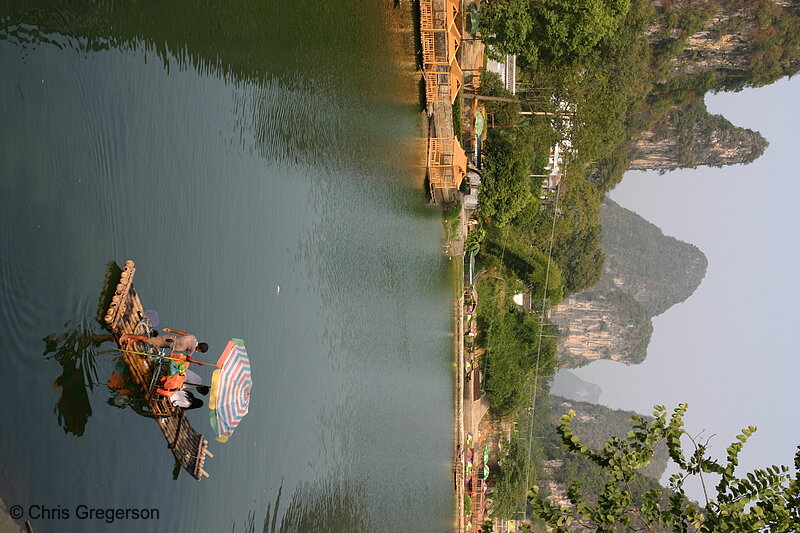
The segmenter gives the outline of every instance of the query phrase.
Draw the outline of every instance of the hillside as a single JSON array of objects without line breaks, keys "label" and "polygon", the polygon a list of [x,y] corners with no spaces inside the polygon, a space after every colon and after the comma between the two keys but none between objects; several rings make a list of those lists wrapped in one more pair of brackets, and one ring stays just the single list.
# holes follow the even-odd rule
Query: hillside
[{"label": "hillside", "polygon": [[653,0],[655,15],[646,30],[657,75],[640,118],[645,127],[635,134],[629,148],[630,168],[664,170],[749,163],[759,157],[767,146],[766,140],[757,132],[735,126],[722,117],[708,114],[703,100],[707,91],[737,91],[747,87],[762,87],[800,70],[800,3],[796,0]]},{"label": "hillside", "polygon": [[603,228],[601,248],[606,258],[602,279],[594,287],[571,296],[551,311],[551,319],[562,331],[563,339],[559,348],[559,361],[562,366],[571,367],[581,366],[594,359],[610,359],[629,364],[639,363],[644,359],[652,330],[651,318],[684,301],[696,290],[705,275],[708,260],[697,247],[663,234],[661,230],[638,215],[606,198],[600,217]]},{"label": "hillside", "polygon": [[[551,426],[542,430],[539,437],[543,440],[544,476],[536,482],[556,501],[563,500],[568,484],[578,478],[585,493],[601,493],[605,478],[599,468],[580,457],[565,452],[555,429],[561,416],[571,409],[577,413],[571,427],[589,447],[600,448],[611,436],[625,436],[631,427],[630,418],[636,413],[620,410],[614,410],[601,405],[570,400],[562,397],[550,395],[550,420]],[[668,458],[667,447],[663,444],[656,448],[656,454],[649,465],[640,471],[641,475],[633,489],[636,497],[646,490],[653,488],[660,488],[658,481],[666,469]],[[651,417],[644,416],[648,421]]]},{"label": "hillside", "polygon": [[[800,70],[800,37],[797,33],[800,11],[800,0],[652,0],[658,14],[657,22],[650,28],[651,43],[666,49],[673,43],[681,43],[680,52],[670,58],[668,84],[687,76],[695,78],[699,75],[713,78],[713,90],[740,90],[745,87],[760,87],[796,73]],[[681,32],[664,32],[667,26],[676,26]]]},{"label": "hillside", "polygon": [[641,133],[632,143],[629,152],[631,170],[658,170],[662,172],[679,168],[695,168],[700,165],[718,167],[728,165],[750,163],[762,155],[769,143],[759,133],[749,129],[737,127],[720,115],[712,115],[707,111],[705,103],[701,98],[688,104],[673,107],[662,120],[651,129]]},{"label": "hillside", "polygon": [[608,290],[591,289],[575,294],[551,310],[550,320],[560,328],[562,338],[559,342],[558,353],[559,367],[566,368],[580,367],[596,359],[606,359],[628,364],[637,364],[642,362],[645,358],[653,327],[650,318],[643,306],[629,294],[622,290],[612,288]]},{"label": "hillside", "polygon": [[[651,18],[646,32],[652,57],[653,82],[645,103],[629,121],[635,125],[627,150],[628,168],[637,170],[654,169],[662,172],[676,169],[751,163],[763,153],[769,143],[757,132],[736,126],[723,117],[709,114],[704,102],[706,92],[737,91],[747,87],[760,87],[796,73],[800,67],[800,4],[797,0],[652,0],[655,15]],[[617,183],[621,176],[607,177],[609,184]]]},{"label": "hillside", "polygon": [[[703,101],[707,93],[765,86],[800,70],[800,0],[551,0],[523,4],[509,0],[495,0],[486,5],[489,29],[497,34],[487,39],[497,51],[519,53],[517,81],[523,86],[542,88],[521,93],[539,107],[549,102],[568,102],[576,112],[577,119],[571,123],[572,163],[569,174],[586,175],[605,193],[614,187],[628,168],[661,170],[750,163],[762,154],[768,145],[760,133],[733,125],[726,118],[709,114]],[[523,27],[511,27],[505,23],[512,18]]]},{"label": "hillside", "polygon": [[666,235],[656,226],[635,213],[618,205],[613,200],[606,198],[600,219],[603,227],[602,251],[606,254],[606,265],[603,278],[595,289],[605,289],[618,288],[633,296],[645,309],[650,316],[657,316],[676,304],[684,301],[694,292],[704,278],[708,264],[705,255],[695,246]]}]

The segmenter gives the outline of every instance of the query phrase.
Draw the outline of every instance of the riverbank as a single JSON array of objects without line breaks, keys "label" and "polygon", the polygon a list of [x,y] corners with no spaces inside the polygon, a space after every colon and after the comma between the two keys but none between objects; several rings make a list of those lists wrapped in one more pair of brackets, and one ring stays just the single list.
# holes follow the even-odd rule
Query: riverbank
[{"label": "riverbank", "polygon": [[[471,139],[474,135],[474,105],[465,110],[461,100],[466,80],[461,65],[466,58],[469,74],[469,88],[474,92],[479,85],[480,76],[475,74],[483,65],[483,45],[471,39],[464,41],[466,21],[463,15],[464,3],[455,4],[447,0],[430,0],[423,5],[412,3],[399,3],[400,10],[413,15],[410,26],[418,37],[417,54],[420,59],[420,105],[426,113],[426,180],[431,202],[442,207],[445,241],[443,252],[451,261],[450,275],[452,296],[453,362],[455,369],[452,472],[455,503],[454,531],[462,533],[477,526],[470,521],[475,507],[475,486],[483,488],[477,470],[473,471],[477,481],[472,481],[473,468],[472,459],[483,455],[474,453],[478,424],[488,409],[488,402],[481,397],[479,371],[467,369],[466,339],[474,342],[474,336],[466,337],[467,327],[475,327],[475,321],[467,322],[465,307],[468,290],[470,299],[474,293],[465,283],[465,244],[469,229],[463,193],[458,189],[467,172],[468,160],[460,144],[466,131]],[[455,49],[442,48],[444,33],[455,42]],[[484,492],[480,490],[480,514],[482,518]]]},{"label": "riverbank", "polygon": [[[453,263],[451,274],[453,281],[453,332],[454,336],[453,351],[455,370],[454,449],[453,474],[456,503],[456,531],[463,532],[465,527],[464,510],[465,479],[464,449],[462,445],[465,441],[464,404],[464,335],[462,318],[464,314],[464,275],[463,252],[467,231],[466,214],[462,203],[450,208],[457,209],[457,218],[444,216],[447,234],[447,243],[445,252]],[[455,218],[456,224],[451,223]]]},{"label": "riverbank", "polygon": [[0,533],[25,533],[25,529],[17,524],[16,520],[11,515],[6,507],[5,503],[0,497]]},{"label": "riverbank", "polygon": [[481,431],[481,426],[486,426],[485,416],[489,410],[488,398],[481,390],[482,372],[477,362],[478,350],[474,343],[476,331],[476,324],[474,312],[475,290],[469,283],[469,266],[463,249],[469,230],[469,216],[462,203],[450,207],[451,211],[445,211],[445,223],[447,235],[446,254],[453,263],[451,274],[453,281],[453,354],[455,369],[454,449],[453,474],[456,503],[456,531],[468,531],[470,526],[474,529],[482,523],[485,509],[484,472],[485,463],[483,451],[486,444],[495,449],[489,442],[492,431]]}]

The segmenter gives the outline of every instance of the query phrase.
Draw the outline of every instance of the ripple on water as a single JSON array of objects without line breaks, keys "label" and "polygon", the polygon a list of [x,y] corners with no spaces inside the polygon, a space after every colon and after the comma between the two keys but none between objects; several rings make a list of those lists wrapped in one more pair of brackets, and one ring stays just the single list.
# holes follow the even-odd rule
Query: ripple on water
[{"label": "ripple on water", "polygon": [[0,227],[0,295],[0,321],[4,324],[2,329],[7,332],[0,341],[0,346],[4,346],[7,357],[3,365],[11,365],[12,370],[20,359],[19,355],[25,353],[25,336],[36,329],[38,307],[42,303],[37,296],[26,289],[36,284],[36,279],[42,269],[37,265],[32,265],[21,257],[14,243],[14,238],[19,232],[15,224],[13,213],[7,211],[2,216]]},{"label": "ripple on water", "polygon": [[[151,423],[97,402],[85,437],[68,441],[72,460],[58,464],[59,483],[35,485],[30,491],[43,502],[71,483],[88,492],[161,505],[166,519],[150,528],[231,530],[228,517],[253,508],[252,524],[264,517],[268,531],[395,531],[409,508],[417,510],[424,530],[451,512],[448,465],[431,464],[431,456],[445,462],[451,455],[450,342],[436,333],[450,324],[440,251],[441,222],[418,208],[423,195],[410,189],[401,167],[409,151],[405,139],[417,121],[413,111],[388,104],[396,98],[376,40],[381,38],[375,3],[254,2],[253,7],[270,10],[269,20],[320,11],[320,18],[300,17],[304,31],[271,32],[260,20],[255,35],[274,35],[274,47],[249,48],[236,41],[250,26],[228,24],[233,47],[212,39],[203,50],[242,62],[237,67],[166,49],[173,41],[139,41],[137,35],[170,27],[169,22],[139,29],[120,44],[92,49],[67,39],[53,46],[32,26],[16,31],[25,47],[26,60],[16,50],[2,56],[23,83],[12,134],[35,148],[22,153],[27,174],[21,174],[0,221],[0,315],[11,351],[25,350],[41,365],[41,338],[52,331],[38,313],[51,305],[51,322],[87,314],[102,280],[102,265],[109,259],[138,261],[137,287],[148,305],[158,309],[165,325],[199,332],[213,342],[240,335],[248,342],[256,385],[250,414],[226,447],[211,443],[216,457],[208,463],[211,479],[198,484],[181,478],[167,495],[140,489],[169,479],[170,458]],[[42,410],[26,404],[3,420],[43,420],[52,414],[50,397]],[[119,446],[148,445],[143,465],[138,454],[109,458],[108,440]],[[194,15],[203,23],[215,17],[198,5],[196,13],[172,8],[188,26]],[[25,368],[7,376],[30,388],[36,370]],[[32,431],[25,445],[62,448],[60,439],[43,442]],[[143,430],[128,442],[113,431],[122,424]],[[115,474],[105,478],[85,468],[94,460]],[[254,76],[236,76],[252,65],[269,66]],[[30,227],[40,217],[48,235],[42,238]],[[52,78],[42,85],[33,70],[46,70]],[[44,397],[52,377],[38,374]],[[11,98],[17,88],[0,86],[0,95]],[[29,470],[31,454],[22,453],[21,469]],[[55,524],[77,532],[81,523]],[[193,37],[220,34],[189,29]],[[24,343],[16,331],[34,332]]]}]

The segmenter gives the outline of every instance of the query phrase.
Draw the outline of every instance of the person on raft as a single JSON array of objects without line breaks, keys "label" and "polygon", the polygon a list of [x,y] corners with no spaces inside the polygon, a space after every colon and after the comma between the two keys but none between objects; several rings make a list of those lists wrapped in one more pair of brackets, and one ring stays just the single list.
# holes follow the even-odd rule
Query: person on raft
[{"label": "person on raft", "polygon": [[168,374],[159,378],[159,385],[155,392],[161,396],[167,397],[173,406],[185,409],[193,409],[204,406],[204,402],[194,396],[191,389],[195,389],[203,395],[208,394],[208,387],[203,385],[200,376],[188,369],[188,365],[191,361],[191,355],[196,351],[204,353],[208,350],[208,345],[204,342],[198,342],[195,336],[181,331],[164,328],[164,332],[178,334],[176,335],[159,335],[154,337],[128,334],[122,335],[119,340],[120,344],[127,349],[133,342],[143,342],[156,349],[165,348],[171,349],[170,358],[179,361],[171,361],[168,366]]},{"label": "person on raft", "polygon": [[[209,390],[207,386],[203,385],[199,375],[188,369],[184,369],[179,373],[160,377],[160,386],[156,389],[156,393],[162,396],[168,397],[173,406],[185,409],[195,409],[203,406],[204,402],[200,399],[196,398],[192,392],[192,388],[204,395],[208,394]],[[181,354],[177,354],[182,358],[186,357]]]},{"label": "person on raft", "polygon": [[196,373],[189,369],[185,370],[185,380],[182,389],[187,391],[194,390],[204,396],[209,394],[210,390],[209,386],[202,384],[202,378]]},{"label": "person on raft", "polygon": [[198,391],[201,395],[207,395],[210,390],[208,386],[202,384],[202,380],[200,376],[191,370],[187,369],[184,373],[184,382],[180,390],[176,392],[169,398],[173,406],[182,408],[186,410],[202,407],[204,404],[203,400],[195,397],[192,390]]},{"label": "person on raft", "polygon": [[181,408],[185,410],[195,409],[203,406],[204,404],[203,400],[195,397],[191,391],[187,390],[181,389],[168,398],[173,406]]},{"label": "person on raft", "polygon": [[189,357],[196,351],[204,353],[208,350],[208,345],[204,342],[198,342],[195,336],[181,331],[164,328],[163,331],[167,333],[173,333],[177,335],[159,335],[154,337],[150,337],[141,335],[122,335],[119,342],[126,347],[133,342],[144,342],[156,349],[165,348],[169,348],[174,352],[180,352]]},{"label": "person on raft", "polygon": [[[203,400],[196,398],[190,389],[195,389],[202,394],[208,394],[208,387],[185,382],[186,378],[193,379],[186,375],[176,376],[176,380],[171,384],[166,384],[162,381],[161,386],[156,392],[163,396],[170,394],[168,397],[172,405],[187,410],[201,408],[204,404]],[[125,378],[124,374],[119,372],[113,372],[108,382],[109,389],[116,394],[111,400],[110,403],[118,407],[124,407],[129,404],[136,410],[139,402],[132,402],[133,388],[129,382],[130,380]],[[170,387],[175,385],[183,378],[184,383],[179,390],[174,392],[163,388],[165,386]],[[197,377],[199,383],[199,375],[187,370],[187,372]],[[143,411],[139,413],[146,416],[151,416],[151,414]],[[162,380],[167,381],[163,377]]]}]

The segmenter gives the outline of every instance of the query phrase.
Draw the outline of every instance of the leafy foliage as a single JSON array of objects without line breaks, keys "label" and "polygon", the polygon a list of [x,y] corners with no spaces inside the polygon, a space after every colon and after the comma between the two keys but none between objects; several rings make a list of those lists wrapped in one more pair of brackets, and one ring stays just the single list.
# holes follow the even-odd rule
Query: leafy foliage
[{"label": "leafy foliage", "polygon": [[527,0],[494,0],[487,3],[483,13],[492,31],[487,40],[498,56],[517,52],[532,62],[541,57],[551,60],[573,60],[587,53],[600,41],[616,30],[629,7],[630,0],[542,0],[535,2]]},{"label": "leafy foliage", "polygon": [[[602,405],[567,399],[551,394],[549,401],[549,417],[546,422],[546,428],[542,428],[539,437],[546,445],[545,455],[547,459],[561,459],[565,461],[565,468],[554,473],[553,480],[565,486],[575,479],[581,479],[584,489],[590,489],[589,484],[593,483],[599,494],[604,483],[604,477],[601,469],[581,456],[566,451],[563,447],[557,431],[561,415],[571,409],[576,410],[577,416],[572,422],[572,428],[589,447],[601,448],[607,440],[613,437],[624,437],[632,428],[631,417],[637,413],[629,411],[611,409]],[[668,453],[665,443],[660,443],[654,447],[655,453],[651,462],[640,470],[640,475],[648,478],[647,489],[659,486],[656,480],[660,478],[666,469],[668,460]],[[643,491],[634,490],[634,501]],[[640,415],[643,420],[652,421],[652,417]]]},{"label": "leafy foliage", "polygon": [[[493,116],[493,120],[495,127],[510,127],[518,124],[520,117],[521,106],[519,102],[493,101],[486,101],[485,105],[487,112]],[[486,96],[500,97],[511,100],[517,98],[512,92],[506,89],[499,75],[493,71],[484,70],[482,74],[482,79],[480,89],[480,94]]]},{"label": "leafy foliage", "polygon": [[499,459],[500,467],[497,471],[493,498],[494,502],[492,508],[494,517],[511,518],[525,495],[525,484],[529,463],[527,443],[517,435],[514,435],[510,442],[506,441],[503,446],[503,452]]},{"label": "leafy foliage", "polygon": [[[686,165],[726,163],[707,158],[697,159],[698,147],[709,137],[741,135],[742,143],[752,144],[751,158],[759,157],[765,145],[758,134],[735,128],[722,118],[709,115],[701,100],[708,91],[734,90],[767,84],[800,69],[800,9],[770,0],[538,0],[486,0],[481,17],[489,27],[484,34],[496,54],[518,53],[518,84],[539,89],[520,92],[520,99],[552,114],[546,119],[508,120],[515,132],[491,133],[485,152],[490,161],[488,206],[479,213],[489,218],[482,259],[502,265],[496,272],[504,285],[542,286],[541,258],[551,256],[558,266],[564,295],[592,286],[601,277],[603,255],[600,250],[599,200],[620,181],[630,162],[632,142],[646,130],[668,138],[675,149],[674,160]],[[797,507],[798,479],[791,480],[785,470],[772,467],[740,479],[733,476],[738,448],[731,446],[727,464],[707,459],[704,447],[698,444],[687,460],[680,450],[684,405],[668,421],[663,408],[657,409],[654,421],[639,420],[627,437],[613,437],[601,450],[593,451],[568,431],[570,419],[561,431],[568,448],[606,476],[604,484],[591,487],[594,497],[585,498],[577,485],[569,491],[573,506],[563,510],[537,499],[539,516],[560,532],[572,522],[582,521],[598,531],[614,531],[618,526],[641,527],[648,523],[678,531],[787,531],[797,523]],[[629,490],[639,468],[651,463],[656,442],[666,443],[673,461],[689,476],[715,472],[722,477],[718,498],[701,507],[688,503],[682,491],[683,478],[672,478],[670,494],[653,487],[635,494]],[[524,150],[532,174],[543,164],[532,146],[552,146],[553,139],[569,139],[572,147],[558,203],[533,204],[524,191],[526,185],[534,197],[539,195],[536,181],[524,181],[519,161],[498,162],[511,144],[492,143],[507,133],[519,150]],[[514,347],[510,335],[525,336],[504,295],[487,311],[485,345],[525,354],[524,342]],[[730,68],[698,67],[700,53],[689,38],[700,30],[713,38],[737,33],[743,43],[736,51],[737,64]],[[631,341],[638,347],[649,338],[649,318],[644,304],[619,291],[602,296],[631,316],[642,317],[647,323]],[[505,389],[494,398],[507,408],[523,405],[516,393]],[[515,370],[508,360],[499,366],[506,372],[502,387]],[[664,308],[661,301],[647,303],[647,310]],[[515,381],[525,383],[530,376],[522,370]],[[562,117],[565,104],[569,110],[569,120]],[[749,436],[749,428],[739,437],[742,442]],[[736,16],[714,16],[721,10]]]},{"label": "leafy foliage", "polygon": [[485,237],[486,232],[482,229],[477,229],[470,232],[467,238],[464,246],[464,250],[466,254],[470,254],[477,253],[480,249],[481,244]]},{"label": "leafy foliage", "polygon": [[[769,0],[661,0],[546,0],[526,3],[513,0],[493,0],[486,5],[487,22],[497,41],[503,41],[500,51],[520,53],[518,81],[545,89],[546,93],[537,104],[554,109],[559,102],[568,102],[576,111],[570,135],[576,156],[569,173],[581,176],[590,175],[604,192],[616,186],[627,168],[633,139],[652,127],[678,136],[676,163],[694,166],[706,163],[701,154],[713,155],[712,151],[697,151],[698,144],[708,138],[698,133],[712,125],[740,139],[742,144],[754,143],[749,158],[754,159],[762,153],[765,144],[757,133],[737,135],[739,130],[720,118],[708,115],[702,100],[708,91],[734,90],[765,85],[800,71],[800,11]],[[702,30],[711,47],[717,38],[738,43],[725,65],[708,62],[708,51],[688,39]],[[513,15],[529,29],[526,42],[522,42],[518,27],[513,39],[505,39],[502,17]]]},{"label": "leafy foliage", "polygon": [[481,12],[481,16],[491,30],[485,38],[487,43],[492,46],[487,51],[496,59],[500,59],[507,54],[521,53],[528,54],[530,59],[535,59],[535,48],[530,46],[530,35],[533,29],[533,21],[530,11],[530,0],[496,0],[494,1],[486,2]]},{"label": "leafy foliage", "polygon": [[483,168],[480,206],[479,211],[482,216],[494,219],[494,223],[499,226],[504,226],[524,208],[535,202],[529,177],[532,154],[531,148],[516,133],[497,130],[491,130],[484,145],[485,156],[483,160]]},{"label": "leafy foliage", "polygon": [[543,300],[546,296],[549,306],[557,305],[563,299],[564,291],[561,269],[555,261],[548,261],[548,257],[545,253],[525,242],[518,233],[494,230],[488,233],[486,245],[487,251],[498,257],[502,256],[504,266],[510,270],[510,274],[523,282],[530,293],[532,301]]},{"label": "leafy foliage", "polygon": [[[537,357],[538,324],[534,318],[521,310],[510,309],[501,319],[493,318],[489,324],[487,350],[489,357],[486,373],[485,390],[489,393],[491,405],[500,416],[512,416],[530,401],[530,393],[527,386],[528,380],[532,378]],[[540,365],[539,372],[545,374],[552,374],[554,369],[555,343],[550,339],[542,339],[542,348],[546,365]]]},{"label": "leafy foliage", "polygon": [[542,56],[556,60],[570,61],[581,57],[590,52],[599,42],[613,34],[619,27],[630,6],[630,0],[544,0],[531,3],[535,23],[530,37],[540,42],[539,49]]},{"label": "leafy foliage", "polygon": [[565,293],[575,293],[594,285],[602,278],[605,257],[600,248],[602,240],[602,230],[600,226],[591,226],[591,227],[577,231],[565,238],[562,245],[555,249],[554,258],[558,264],[562,266],[562,270],[567,274],[564,279],[564,287]]},{"label": "leafy foliage", "polygon": [[[707,443],[698,442],[686,434],[683,419],[688,405],[680,404],[669,417],[665,406],[655,406],[651,422],[635,415],[633,429],[624,437],[611,437],[601,449],[591,449],[572,430],[571,425],[576,413],[572,410],[561,418],[558,431],[565,449],[581,456],[603,469],[607,480],[601,491],[589,498],[582,492],[579,482],[572,483],[568,491],[570,506],[559,507],[539,497],[539,488],[534,486],[529,494],[534,513],[557,532],[567,532],[570,524],[576,522],[602,533],[615,532],[620,527],[631,527],[640,523],[647,529],[660,528],[678,532],[760,531],[781,532],[796,531],[800,524],[800,446],[795,457],[795,476],[791,475],[787,466],[772,466],[755,470],[742,477],[735,476],[739,453],[756,428],[748,426],[727,449],[726,459],[721,462],[707,456]],[[652,461],[655,445],[666,443],[670,459],[680,471],[669,478],[670,497],[656,489],[645,492],[640,503],[634,502],[629,486],[637,477],[637,471]],[[703,507],[688,501],[683,488],[686,478],[703,477],[708,474],[717,474],[716,498],[708,498]],[[684,452],[683,438],[688,438],[692,445],[688,454]]]},{"label": "leafy foliage", "polygon": [[508,279],[486,273],[477,285],[480,296],[477,312],[481,325],[482,333],[477,340],[486,350],[486,369],[484,388],[488,394],[491,407],[496,414],[504,418],[512,418],[530,402],[530,381],[533,377],[538,360],[538,371],[540,376],[551,376],[555,369],[556,344],[552,338],[539,338],[540,327],[536,316],[523,310],[511,300],[512,295],[522,289],[521,283],[512,273]]}]

